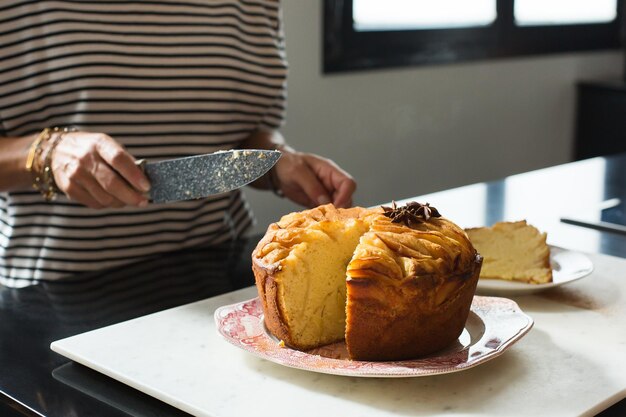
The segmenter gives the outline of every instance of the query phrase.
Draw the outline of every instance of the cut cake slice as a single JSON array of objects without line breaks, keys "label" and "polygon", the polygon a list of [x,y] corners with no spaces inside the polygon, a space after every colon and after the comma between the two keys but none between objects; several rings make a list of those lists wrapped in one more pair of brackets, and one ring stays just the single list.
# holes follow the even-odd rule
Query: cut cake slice
[{"label": "cut cake slice", "polygon": [[482,227],[465,229],[472,243],[483,258],[483,263],[479,279],[496,279],[517,281],[536,284],[540,284],[552,282],[552,270],[550,264],[550,250],[546,242],[546,233],[542,233],[533,226],[524,220],[515,222],[499,222],[490,227]]}]

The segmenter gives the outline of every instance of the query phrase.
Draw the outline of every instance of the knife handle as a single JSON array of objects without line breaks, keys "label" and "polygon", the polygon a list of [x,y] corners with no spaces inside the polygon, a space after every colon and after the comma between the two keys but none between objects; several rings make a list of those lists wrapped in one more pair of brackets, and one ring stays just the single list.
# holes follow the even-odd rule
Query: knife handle
[{"label": "knife handle", "polygon": [[138,159],[140,160],[135,160],[135,165],[141,169],[144,173],[145,175],[145,170],[146,160],[144,159]]},{"label": "knife handle", "polygon": [[[137,167],[139,167],[146,177],[148,177],[148,180],[151,180],[150,179],[147,174],[145,169],[147,162],[145,159],[139,159],[134,162]],[[147,192],[143,194],[148,197],[151,202],[152,200],[150,197],[150,192]]]}]

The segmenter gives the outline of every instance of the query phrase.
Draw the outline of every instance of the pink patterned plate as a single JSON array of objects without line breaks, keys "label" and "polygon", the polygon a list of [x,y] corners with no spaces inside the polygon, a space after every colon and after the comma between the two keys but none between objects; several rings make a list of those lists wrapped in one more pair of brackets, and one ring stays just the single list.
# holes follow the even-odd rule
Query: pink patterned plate
[{"label": "pink patterned plate", "polygon": [[500,355],[509,347],[527,333],[533,325],[533,320],[521,310],[514,301],[504,298],[475,296],[464,331],[455,343],[444,350],[428,356],[413,360],[381,362],[353,361],[348,359],[344,343],[338,343],[305,352],[281,346],[275,338],[268,333],[264,325],[262,306],[258,298],[218,308],[215,313],[218,332],[230,343],[262,358],[286,366],[316,372],[347,376],[370,377],[413,377],[442,374],[460,371],[476,366]]}]

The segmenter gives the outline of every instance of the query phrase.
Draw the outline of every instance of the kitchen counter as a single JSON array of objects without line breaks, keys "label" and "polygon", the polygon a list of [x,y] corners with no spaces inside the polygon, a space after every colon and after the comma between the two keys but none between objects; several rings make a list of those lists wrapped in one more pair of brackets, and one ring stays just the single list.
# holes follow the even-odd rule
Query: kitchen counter
[{"label": "kitchen counter", "polygon": [[[471,385],[470,371],[477,378],[494,378],[492,403],[502,406],[504,391],[521,401],[511,402],[510,414],[523,414],[529,375],[539,375],[525,370],[533,366],[547,367],[562,360],[572,368],[571,381],[545,380],[535,382],[546,387],[545,401],[580,403],[585,415],[594,415],[614,403],[602,416],[624,415],[626,390],[623,368],[624,307],[626,298],[626,235],[565,224],[558,219],[573,209],[590,210],[601,201],[611,198],[626,198],[626,154],[608,158],[596,158],[514,176],[498,181],[468,186],[414,198],[435,206],[445,215],[465,227],[484,225],[500,220],[525,219],[548,233],[550,244],[588,253],[601,268],[593,274],[603,280],[597,289],[590,278],[535,296],[514,298],[535,321],[535,328],[501,357],[474,369],[449,376],[388,380],[387,394],[401,393],[405,401],[374,401],[368,393],[379,381],[321,375],[286,368],[260,360],[223,342],[225,351],[231,352],[225,360],[245,362],[245,367],[259,377],[295,384],[295,390],[304,392],[314,390],[315,401],[331,404],[339,399],[357,414],[423,414],[427,411],[444,415],[481,414],[479,406],[471,406],[462,399],[478,395],[481,384]],[[154,415],[170,416],[187,415],[180,410],[50,351],[50,342],[194,302],[210,303],[228,298],[243,299],[254,294],[249,255],[259,236],[247,240],[210,248],[201,248],[170,254],[113,270],[86,275],[58,283],[46,283],[22,289],[0,289],[0,415],[99,416]],[[593,335],[586,345],[569,349],[563,341],[574,334],[586,331]],[[433,397],[438,388],[450,391],[451,399],[445,403],[429,403],[420,410],[419,403]],[[622,388],[607,399],[598,394],[597,384]],[[344,383],[349,384],[340,394],[333,393],[328,387]],[[592,327],[574,331],[577,319]],[[606,360],[615,357],[615,368],[603,369]],[[502,376],[515,374],[519,379],[519,385],[513,380],[501,381]],[[223,415],[232,415],[224,401],[219,401]],[[589,384],[588,395],[590,406],[583,401],[585,384]],[[207,392],[207,396],[222,397],[233,393]],[[309,379],[324,380],[325,384],[311,384]],[[245,408],[246,401],[239,399],[236,406]],[[541,347],[551,347],[559,350],[542,352]],[[588,354],[578,355],[576,349],[587,349]],[[410,408],[406,395],[415,395]],[[606,341],[597,336],[606,331]]]}]

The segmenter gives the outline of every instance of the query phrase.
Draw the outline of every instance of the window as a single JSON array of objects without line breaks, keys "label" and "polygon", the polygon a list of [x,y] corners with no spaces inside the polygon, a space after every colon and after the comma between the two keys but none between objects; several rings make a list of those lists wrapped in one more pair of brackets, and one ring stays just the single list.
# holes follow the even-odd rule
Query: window
[{"label": "window", "polygon": [[332,72],[397,66],[445,63],[479,59],[588,50],[618,48],[620,44],[620,23],[623,19],[623,4],[626,0],[382,0],[324,0],[324,72]]},{"label": "window", "polygon": [[356,31],[393,30],[433,29],[488,26],[496,20],[496,0],[479,0],[472,2],[464,0],[441,0],[434,2],[430,0],[353,0],[353,13],[354,27]]},{"label": "window", "polygon": [[541,0],[516,0],[514,4],[514,11],[515,23],[520,26],[543,25],[560,25],[604,23],[609,23],[613,21],[617,18],[617,0],[585,0],[581,1],[561,0],[553,0],[549,1]]}]

